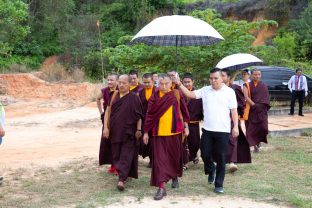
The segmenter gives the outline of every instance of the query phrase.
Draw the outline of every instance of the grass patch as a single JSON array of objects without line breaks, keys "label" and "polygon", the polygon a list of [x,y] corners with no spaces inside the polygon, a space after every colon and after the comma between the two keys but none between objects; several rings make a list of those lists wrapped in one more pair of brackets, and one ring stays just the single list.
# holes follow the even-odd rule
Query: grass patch
[{"label": "grass patch", "polygon": [[[126,190],[122,193],[116,190],[116,184],[117,180],[116,176],[107,174],[103,168],[97,166],[97,160],[92,158],[84,158],[79,160],[65,164],[57,168],[51,168],[47,167],[38,169],[30,169],[6,170],[6,179],[1,188],[0,199],[0,207],[49,207],[53,206],[90,207],[95,207],[104,206],[119,201],[124,197],[133,197],[139,202],[145,197],[151,198],[157,189],[149,186],[150,170],[146,166],[146,162],[139,162],[139,180],[133,179],[126,184]],[[264,146],[262,150],[259,154],[253,154],[253,164],[239,164],[239,171],[234,174],[226,174],[224,187],[227,196],[250,198],[259,201],[277,204],[283,204],[305,208],[312,207],[312,145],[310,137],[301,137],[299,138],[270,138],[269,145]],[[168,194],[172,196],[193,196],[215,197],[216,195],[212,192],[213,186],[207,184],[207,177],[203,173],[203,163],[196,165],[191,165],[180,180],[180,188],[176,190],[170,189],[168,184]]]}]

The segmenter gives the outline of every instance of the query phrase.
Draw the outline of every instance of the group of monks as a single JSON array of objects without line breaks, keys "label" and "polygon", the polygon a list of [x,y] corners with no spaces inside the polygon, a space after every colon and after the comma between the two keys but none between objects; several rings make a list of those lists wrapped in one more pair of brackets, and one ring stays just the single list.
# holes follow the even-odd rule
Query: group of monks
[{"label": "group of monks", "polygon": [[[131,70],[129,74],[109,74],[107,78],[107,87],[103,88],[96,100],[103,124],[99,156],[99,165],[110,164],[109,173],[118,175],[117,190],[124,191],[128,177],[138,178],[138,156],[149,157],[149,166],[151,170],[150,185],[158,188],[153,199],[159,200],[167,195],[165,186],[168,181],[172,180],[171,188],[179,188],[178,177],[182,176],[183,170],[187,170],[189,161],[198,164],[199,160],[197,154],[200,148],[200,123],[204,118],[203,105],[202,99],[190,99],[180,88],[181,84],[189,91],[195,90],[193,77],[191,73],[185,73],[180,81],[179,76],[175,70],[160,74],[154,73],[145,73],[142,77],[142,85],[140,82],[137,70]],[[220,77],[223,83],[234,90],[237,102],[237,110],[240,123],[245,123],[246,131],[239,125],[239,135],[234,137],[230,135],[227,151],[227,163],[230,163],[230,172],[238,170],[236,163],[251,163],[250,145],[254,147],[257,153],[261,142],[267,143],[268,125],[267,112],[269,108],[269,97],[266,85],[260,81],[261,72],[257,70],[252,71],[252,80],[247,81],[241,86],[232,84],[229,71],[220,69]],[[212,155],[211,160],[217,163],[216,153]]]}]

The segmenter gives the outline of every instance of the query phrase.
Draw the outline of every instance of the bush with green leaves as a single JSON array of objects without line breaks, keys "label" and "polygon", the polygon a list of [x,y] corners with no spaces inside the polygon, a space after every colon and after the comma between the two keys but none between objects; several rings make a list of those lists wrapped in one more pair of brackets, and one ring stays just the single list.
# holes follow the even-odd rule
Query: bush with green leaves
[{"label": "bush with green leaves", "polygon": [[30,27],[26,24],[28,16],[28,5],[21,0],[0,0],[0,58],[6,57],[10,56],[14,48],[19,42],[23,41],[29,32]]}]

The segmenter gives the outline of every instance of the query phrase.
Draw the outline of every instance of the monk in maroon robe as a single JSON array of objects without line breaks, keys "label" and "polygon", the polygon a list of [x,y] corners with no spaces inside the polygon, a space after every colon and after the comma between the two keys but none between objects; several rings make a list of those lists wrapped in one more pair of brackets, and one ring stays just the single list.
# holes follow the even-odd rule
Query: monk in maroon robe
[{"label": "monk in maroon robe", "polygon": [[[189,155],[189,161],[193,161],[194,164],[197,164],[199,161],[197,154],[198,151],[200,146],[200,129],[199,124],[200,122],[203,118],[203,108],[202,99],[189,99],[185,97],[190,116],[189,129],[189,135],[186,140],[188,145]],[[189,90],[191,91],[195,90],[193,77],[191,73],[185,73],[182,80],[182,84]]]},{"label": "monk in maroon robe", "polygon": [[152,131],[153,140],[152,141],[152,171],[150,184],[153,186],[159,187],[154,197],[155,200],[161,200],[166,194],[165,183],[172,179],[172,188],[179,188],[178,177],[182,177],[183,167],[181,154],[183,150],[182,141],[182,136],[188,136],[189,132],[188,128],[189,116],[188,110],[184,98],[179,90],[171,90],[171,86],[172,82],[170,78],[167,74],[159,74],[159,84],[158,89],[149,100],[148,108],[145,119],[144,126],[144,132],[143,140],[147,144],[149,136],[147,132]]},{"label": "monk in maroon robe", "polygon": [[250,146],[254,146],[254,152],[259,152],[260,143],[262,142],[267,143],[268,127],[268,112],[270,108],[270,102],[268,88],[261,80],[261,72],[255,68],[252,72],[252,81],[244,85],[244,92],[246,100],[250,105],[251,107],[248,114],[248,119],[246,122],[246,135],[248,142]]},{"label": "monk in maroon robe", "polygon": [[[111,166],[108,170],[109,173],[117,173],[114,166],[113,167],[112,163],[111,142],[110,139],[106,139],[103,137],[104,121],[104,115],[110,99],[117,87],[117,83],[118,75],[116,74],[109,74],[107,78],[108,86],[102,89],[96,100],[98,109],[101,116],[102,124],[102,129],[101,134],[102,132],[101,138],[99,154],[99,164],[100,166],[106,164],[111,164]],[[103,101],[101,104],[101,100]]]},{"label": "monk in maroon robe", "polygon": [[[248,142],[243,132],[239,121],[238,126],[239,131],[239,135],[236,139],[231,135],[230,135],[228,147],[227,163],[230,163],[229,168],[230,172],[234,172],[238,170],[238,166],[233,163],[251,163],[251,158],[249,146]],[[238,106],[237,107],[238,116],[241,117],[243,116],[246,103],[243,91],[242,91],[240,86],[233,84],[230,83],[230,74],[228,70],[222,70],[221,76],[224,83],[228,86],[233,89],[235,93]],[[233,128],[234,124],[235,123],[231,122],[231,128]]]},{"label": "monk in maroon robe", "polygon": [[130,87],[130,91],[136,93],[138,96],[141,90],[142,91],[144,89],[144,85],[140,83],[139,82],[138,71],[136,70],[132,70],[129,72],[130,80],[131,78]]},{"label": "monk in maroon robe", "polygon": [[124,184],[128,177],[138,178],[138,155],[139,139],[142,135],[141,130],[141,125],[143,114],[142,106],[139,98],[136,94],[129,91],[130,76],[126,75],[121,75],[118,80],[118,87],[119,91],[113,94],[104,117],[104,126],[103,137],[111,139],[111,143],[113,164],[118,172],[119,178],[117,187],[120,191],[124,191]]},{"label": "monk in maroon robe", "polygon": [[[139,96],[143,107],[143,124],[144,126],[145,116],[148,106],[148,102],[150,98],[155,92],[157,89],[154,85],[153,77],[151,73],[147,73],[142,76],[142,80],[144,84],[144,89],[139,92]],[[151,167],[152,156],[151,151],[151,141],[152,137],[151,136],[151,132],[149,132],[149,141],[147,145],[143,143],[143,139],[144,138],[140,139],[140,147],[139,156],[140,154],[143,158],[148,157],[150,159],[148,167]]]}]

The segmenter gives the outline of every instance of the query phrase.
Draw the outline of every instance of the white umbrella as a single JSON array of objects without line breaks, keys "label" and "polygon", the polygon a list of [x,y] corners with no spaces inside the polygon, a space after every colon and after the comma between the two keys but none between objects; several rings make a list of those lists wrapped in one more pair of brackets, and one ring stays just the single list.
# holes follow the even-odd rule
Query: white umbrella
[{"label": "white umbrella", "polygon": [[155,19],[140,30],[132,39],[131,44],[144,43],[148,45],[169,46],[176,46],[176,66],[178,63],[178,59],[177,46],[192,46],[211,45],[225,39],[213,28],[213,27],[206,22],[196,18],[190,16],[178,15],[173,15],[171,16],[163,16]]},{"label": "white umbrella", "polygon": [[238,54],[234,54],[224,57],[216,66],[216,68],[233,70],[237,70],[245,68],[250,66],[262,64],[263,62],[263,61],[255,56],[245,53],[236,53]]},{"label": "white umbrella", "polygon": [[207,45],[211,45],[224,39],[213,27],[204,21],[190,16],[176,15],[166,16],[160,17],[155,19],[140,30],[134,37],[131,42],[134,43],[144,43],[148,45],[171,46],[192,46]]}]

